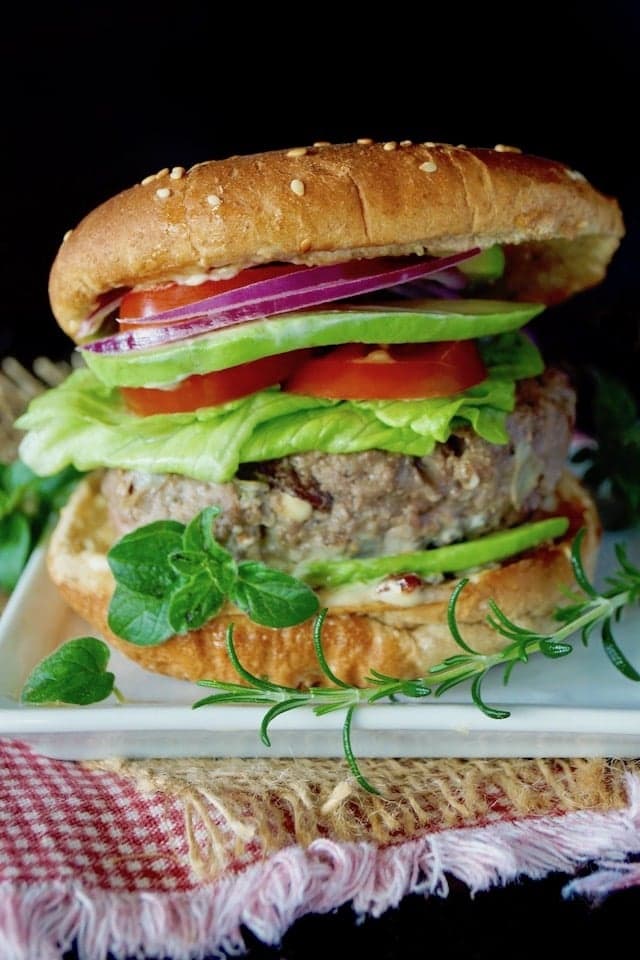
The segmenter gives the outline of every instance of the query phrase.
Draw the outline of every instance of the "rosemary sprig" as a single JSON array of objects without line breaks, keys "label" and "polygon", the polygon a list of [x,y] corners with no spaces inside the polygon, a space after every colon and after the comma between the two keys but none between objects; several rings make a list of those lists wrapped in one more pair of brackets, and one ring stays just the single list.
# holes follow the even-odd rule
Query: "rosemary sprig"
[{"label": "rosemary sprig", "polygon": [[352,775],[364,790],[375,794],[380,793],[362,774],[352,747],[351,729],[354,713],[361,705],[399,696],[410,698],[437,697],[452,688],[470,680],[471,701],[491,719],[505,719],[510,715],[508,711],[487,704],[482,695],[482,685],[489,672],[497,667],[503,668],[503,681],[507,684],[516,663],[527,663],[532,654],[539,653],[550,659],[562,658],[574,650],[569,638],[579,633],[585,646],[599,624],[604,651],[612,664],[630,680],[640,681],[640,674],[627,659],[613,637],[613,624],[618,621],[625,607],[640,602],[640,570],[631,563],[623,546],[615,547],[619,568],[608,580],[609,589],[599,593],[589,579],[582,562],[580,551],[585,532],[581,529],[572,545],[571,560],[574,577],[585,597],[558,610],[555,617],[562,626],[552,633],[542,634],[516,624],[493,601],[489,601],[490,613],[486,620],[496,632],[510,641],[501,651],[491,654],[478,653],[465,640],[460,632],[456,613],[458,600],[468,581],[463,578],[453,591],[448,608],[448,624],[452,635],[462,652],[449,657],[429,669],[423,678],[411,679],[394,678],[372,670],[364,687],[356,687],[346,683],[334,674],[324,656],[321,636],[326,609],[316,616],[313,634],[314,649],[322,671],[333,686],[302,689],[287,687],[253,675],[241,664],[233,643],[233,627],[229,626],[226,638],[228,654],[244,684],[209,680],[198,681],[201,685],[221,691],[196,702],[194,708],[215,704],[253,703],[267,707],[260,728],[261,742],[270,747],[269,728],[272,720],[284,712],[303,707],[312,708],[318,717],[337,710],[346,710],[343,728],[343,750]]}]

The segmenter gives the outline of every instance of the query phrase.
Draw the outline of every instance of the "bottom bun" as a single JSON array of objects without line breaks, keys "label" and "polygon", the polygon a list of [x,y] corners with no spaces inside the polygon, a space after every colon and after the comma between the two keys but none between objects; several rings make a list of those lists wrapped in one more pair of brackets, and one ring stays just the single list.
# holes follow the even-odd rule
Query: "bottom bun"
[{"label": "bottom bun", "polygon": [[[226,605],[218,616],[202,628],[154,646],[137,646],[113,635],[107,625],[108,606],[115,585],[105,555],[116,538],[108,522],[106,505],[99,491],[99,478],[95,475],[82,481],[63,511],[48,550],[48,566],[51,577],[69,606],[114,646],[148,670],[188,680],[210,679],[240,681],[226,653],[225,638],[228,625],[234,624],[234,642],[241,663],[252,673],[293,688],[327,684],[315,655],[312,640],[312,621],[290,628],[274,629],[257,625],[231,605]],[[506,614],[521,625],[544,633],[552,629],[554,608],[567,600],[567,588],[575,587],[570,562],[571,541],[577,530],[584,525],[583,560],[587,570],[593,571],[601,530],[595,506],[585,490],[573,476],[565,473],[558,488],[559,513],[570,517],[570,530],[563,539],[520,554],[513,560],[472,573],[456,607],[461,636],[477,651],[492,654],[509,642],[487,625],[488,601],[493,598]],[[410,607],[378,603],[330,607],[322,633],[323,651],[335,674],[349,684],[363,685],[372,669],[396,678],[422,677],[428,668],[461,650],[449,632],[446,616],[448,600],[458,580],[450,579],[421,591],[421,603]]]}]

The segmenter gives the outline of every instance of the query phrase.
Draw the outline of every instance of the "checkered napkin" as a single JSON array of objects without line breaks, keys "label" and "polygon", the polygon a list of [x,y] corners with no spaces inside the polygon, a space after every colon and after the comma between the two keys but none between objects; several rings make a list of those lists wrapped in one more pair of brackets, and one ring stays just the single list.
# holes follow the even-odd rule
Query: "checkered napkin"
[{"label": "checkered napkin", "polygon": [[[473,891],[526,876],[540,877],[555,869],[577,875],[567,892],[599,895],[640,882],[639,865],[626,860],[628,852],[640,852],[640,778],[634,768],[622,771],[628,802],[621,808],[516,818],[494,816],[481,825],[436,831],[393,843],[347,842],[319,836],[307,846],[295,842],[294,825],[290,844],[268,853],[256,841],[238,844],[238,831],[229,830],[226,869],[204,878],[194,866],[194,849],[203,857],[211,838],[206,819],[216,817],[224,825],[226,813],[220,806],[207,809],[203,800],[200,823],[186,816],[179,794],[141,789],[130,776],[41,757],[20,741],[0,739],[0,957],[4,960],[59,960],[74,942],[82,960],[103,960],[107,956],[170,956],[175,960],[193,960],[218,951],[242,953],[244,925],[266,943],[277,943],[289,926],[303,913],[328,911],[349,902],[357,915],[378,915],[411,892],[445,896],[448,874],[461,879]],[[593,861],[598,865],[588,876],[579,876],[579,871]]]}]

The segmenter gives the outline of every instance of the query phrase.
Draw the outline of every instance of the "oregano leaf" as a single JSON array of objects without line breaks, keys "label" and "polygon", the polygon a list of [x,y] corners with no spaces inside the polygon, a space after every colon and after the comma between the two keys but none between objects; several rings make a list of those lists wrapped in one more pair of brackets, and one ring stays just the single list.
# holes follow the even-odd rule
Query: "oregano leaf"
[{"label": "oregano leaf", "polygon": [[237,579],[230,592],[230,600],[251,618],[255,622],[262,625],[278,628],[296,625],[307,620],[318,611],[319,604],[317,596],[307,585],[293,577],[257,562],[245,562],[238,566]]},{"label": "oregano leaf", "polygon": [[21,692],[21,701],[28,703],[51,703],[60,702],[79,705],[86,705],[105,700],[114,690],[115,674],[106,671],[110,653],[107,643],[94,637],[80,637],[68,641],[38,663],[30,673]]}]

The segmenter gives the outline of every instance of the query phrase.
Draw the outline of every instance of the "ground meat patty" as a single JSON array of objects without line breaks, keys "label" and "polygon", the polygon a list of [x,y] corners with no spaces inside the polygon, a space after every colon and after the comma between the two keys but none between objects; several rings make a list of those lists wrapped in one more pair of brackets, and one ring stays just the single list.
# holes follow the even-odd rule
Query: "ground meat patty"
[{"label": "ground meat patty", "polygon": [[172,518],[186,523],[206,505],[217,504],[223,509],[216,528],[217,537],[240,558],[260,559],[286,569],[315,556],[361,556],[409,551],[469,538],[523,521],[536,509],[553,509],[557,483],[565,462],[574,419],[575,397],[564,375],[552,369],[539,378],[519,383],[516,410],[508,417],[509,444],[494,445],[478,437],[470,428],[458,429],[445,444],[438,444],[432,455],[420,458],[372,450],[353,454],[304,453],[262,463],[243,465],[241,477],[226,484],[209,484],[174,475],[153,475],[117,470],[107,471],[102,485],[116,530],[121,534],[153,520]]}]

